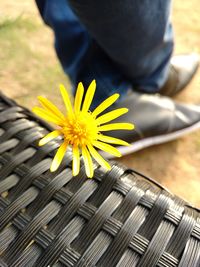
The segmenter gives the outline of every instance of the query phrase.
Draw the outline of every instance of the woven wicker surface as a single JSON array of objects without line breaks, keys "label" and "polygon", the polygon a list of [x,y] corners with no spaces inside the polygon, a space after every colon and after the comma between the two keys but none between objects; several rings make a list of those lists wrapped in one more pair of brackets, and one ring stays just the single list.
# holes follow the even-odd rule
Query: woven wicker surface
[{"label": "woven wicker surface", "polygon": [[65,266],[104,266],[108,267],[116,266],[120,267],[127,266],[150,267],[154,266],[171,267],[188,267],[200,267],[200,212],[179,198],[172,195],[155,182],[132,170],[128,170],[116,163],[112,163],[112,171],[106,172],[96,165],[94,179],[87,179],[83,167],[78,177],[72,177],[71,166],[71,153],[67,154],[63,163],[57,172],[53,173],[49,172],[51,161],[59,145],[60,139],[39,148],[37,144],[39,139],[50,130],[49,126],[38,119],[30,112],[1,95],[0,100],[0,266],[19,267],[35,266],[39,267],[46,266],[60,267]]}]

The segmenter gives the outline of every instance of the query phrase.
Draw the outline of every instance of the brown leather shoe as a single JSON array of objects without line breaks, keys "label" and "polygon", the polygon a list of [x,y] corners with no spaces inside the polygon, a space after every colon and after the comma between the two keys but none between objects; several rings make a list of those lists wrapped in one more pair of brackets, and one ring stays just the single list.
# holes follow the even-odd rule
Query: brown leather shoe
[{"label": "brown leather shoe", "polygon": [[199,64],[200,59],[198,54],[181,54],[183,55],[179,55],[172,57],[170,67],[169,76],[166,82],[159,92],[162,95],[168,96],[172,96],[178,93],[184,89],[189,83],[190,82],[197,71]]}]

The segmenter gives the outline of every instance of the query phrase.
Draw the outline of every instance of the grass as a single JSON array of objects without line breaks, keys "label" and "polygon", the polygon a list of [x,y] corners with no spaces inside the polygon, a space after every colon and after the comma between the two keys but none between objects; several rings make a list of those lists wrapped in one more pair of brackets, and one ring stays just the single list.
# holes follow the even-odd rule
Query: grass
[{"label": "grass", "polygon": [[[1,41],[0,46],[0,50],[4,52],[0,54],[0,77],[1,85],[17,87],[17,91],[14,92],[14,97],[20,100],[22,104],[29,106],[30,102],[30,95],[34,103],[36,95],[43,94],[48,94],[53,91],[58,84],[63,82],[69,86],[69,81],[63,72],[52,50],[52,55],[46,54],[45,47],[42,49],[37,49],[37,45],[41,48],[42,45],[46,45],[43,40],[39,39],[42,33],[43,25],[36,20],[36,21],[32,18],[28,18],[20,15],[19,17],[13,18],[6,17],[0,20],[0,37]],[[52,46],[52,38],[49,38],[49,46]],[[35,38],[38,41],[35,43]],[[12,88],[8,89],[12,91]]]},{"label": "grass", "polygon": [[10,17],[5,17],[0,20],[0,30],[5,29],[7,30],[16,29],[16,28],[28,30],[29,32],[31,31],[35,31],[37,28],[38,24],[36,23],[34,23],[29,19],[23,16],[23,14],[20,15],[14,18]]}]

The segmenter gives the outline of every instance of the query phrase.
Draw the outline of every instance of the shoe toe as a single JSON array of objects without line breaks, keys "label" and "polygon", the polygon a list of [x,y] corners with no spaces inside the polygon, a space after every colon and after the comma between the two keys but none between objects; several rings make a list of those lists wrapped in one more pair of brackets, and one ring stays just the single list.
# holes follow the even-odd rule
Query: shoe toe
[{"label": "shoe toe", "polygon": [[200,105],[194,105],[180,104],[173,101],[167,97],[163,97],[159,95],[135,94],[134,93],[119,105],[121,106],[126,106],[129,110],[129,112],[116,120],[114,122],[120,122],[124,121],[133,123],[135,126],[135,131],[122,131],[112,132],[113,136],[124,139],[128,142],[132,142],[137,140],[155,136],[165,135],[188,129],[194,125],[200,124]]},{"label": "shoe toe", "polygon": [[200,122],[200,105],[196,105],[182,104],[176,103],[175,116],[176,114],[176,125],[175,123],[176,128],[185,127],[187,127],[195,124],[199,122]]},{"label": "shoe toe", "polygon": [[185,54],[177,55],[171,58],[171,60],[168,78],[167,80],[159,92],[162,95],[168,96],[172,96],[178,93],[184,89],[189,83],[192,79],[196,72],[199,66],[200,58],[198,54],[192,53],[194,54]]},{"label": "shoe toe", "polygon": [[199,65],[200,57],[198,54],[194,53],[190,54],[180,55],[173,56],[171,60],[171,64],[175,67],[181,69],[183,68],[186,71],[190,73],[194,71],[198,66]]},{"label": "shoe toe", "polygon": [[177,73],[178,79],[177,87],[177,91],[182,90],[190,81],[193,77],[197,70],[199,65],[200,58],[198,54],[192,53],[194,54],[186,55],[180,55],[174,56],[171,60],[171,64]]}]

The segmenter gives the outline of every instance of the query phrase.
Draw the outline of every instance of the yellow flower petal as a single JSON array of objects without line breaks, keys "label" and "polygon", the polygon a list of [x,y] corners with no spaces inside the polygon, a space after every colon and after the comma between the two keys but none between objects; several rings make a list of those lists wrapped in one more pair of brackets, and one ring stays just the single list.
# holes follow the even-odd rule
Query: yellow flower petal
[{"label": "yellow flower petal", "polygon": [[110,106],[118,99],[120,95],[118,94],[114,94],[105,100],[98,106],[97,107],[92,113],[93,116],[95,117],[101,113]]},{"label": "yellow flower petal", "polygon": [[92,178],[94,173],[92,160],[90,155],[86,147],[84,145],[82,148],[82,154],[85,166],[86,173],[87,177]]},{"label": "yellow flower petal", "polygon": [[73,110],[72,109],[72,105],[70,100],[69,95],[67,91],[64,86],[64,85],[61,84],[60,86],[60,90],[65,106],[68,113],[72,114]]},{"label": "yellow flower petal", "polygon": [[88,145],[89,152],[90,152],[92,156],[99,164],[100,165],[106,169],[110,170],[111,168],[110,164],[100,155],[92,145]]},{"label": "yellow flower petal", "polygon": [[42,146],[46,144],[47,143],[60,135],[61,135],[61,132],[59,130],[55,130],[51,132],[42,138],[39,142],[39,146]]},{"label": "yellow flower petal", "polygon": [[80,157],[79,148],[77,146],[73,146],[73,163],[72,168],[73,176],[75,176],[79,174],[80,168]]},{"label": "yellow flower petal", "polygon": [[58,118],[57,116],[53,115],[49,112],[42,108],[38,107],[34,107],[32,110],[34,113],[45,120],[50,121],[48,122],[52,122],[58,125],[61,125],[63,122],[63,120]]},{"label": "yellow flower petal", "polygon": [[97,124],[100,125],[106,123],[115,119],[124,114],[128,112],[128,109],[126,108],[120,108],[115,110],[114,110],[107,113],[101,116],[96,119]]},{"label": "yellow flower petal", "polygon": [[51,113],[59,118],[65,119],[64,115],[62,113],[52,102],[48,100],[44,97],[42,96],[38,96],[38,99],[41,104],[47,111],[51,112]]},{"label": "yellow flower petal", "polygon": [[108,144],[103,143],[103,142],[98,141],[94,141],[92,142],[93,146],[94,146],[100,149],[113,155],[117,157],[121,157],[121,153],[114,147]]},{"label": "yellow flower petal", "polygon": [[63,158],[65,155],[68,144],[65,142],[64,141],[57,151],[55,156],[53,160],[51,165],[50,170],[52,172],[56,171],[60,165],[63,159]]},{"label": "yellow flower petal", "polygon": [[109,144],[128,145],[128,143],[120,139],[105,135],[102,134],[101,131],[120,130],[132,130],[135,126],[130,123],[117,123],[105,124],[128,112],[128,108],[121,108],[111,111],[99,116],[105,110],[118,99],[119,94],[114,94],[101,103],[92,113],[89,111],[96,89],[96,83],[94,79],[89,86],[83,101],[84,91],[83,83],[79,83],[78,86],[74,102],[74,106],[72,106],[69,95],[64,86],[60,84],[60,90],[67,112],[67,116],[60,111],[52,102],[41,96],[38,98],[43,108],[35,107],[33,110],[36,114],[47,121],[52,122],[59,126],[58,128],[45,136],[40,140],[39,145],[43,145],[59,136],[63,137],[64,141],[57,151],[51,165],[50,170],[53,171],[57,170],[62,161],[67,149],[69,143],[72,145],[73,160],[72,167],[72,172],[75,177],[80,172],[80,153],[81,151],[84,162],[87,177],[93,177],[94,171],[92,157],[103,167],[107,169],[111,168],[110,164],[102,157],[98,150],[98,148],[117,157],[121,156],[120,152],[115,147]]},{"label": "yellow flower petal", "polygon": [[75,112],[79,112],[81,107],[82,100],[84,92],[84,88],[82,83],[80,82],[78,85],[78,86],[75,98],[74,106],[74,110]]},{"label": "yellow flower petal", "polygon": [[96,88],[96,82],[94,79],[89,86],[87,91],[85,97],[82,110],[83,112],[87,112],[89,110],[91,103],[93,99]]},{"label": "yellow flower petal", "polygon": [[132,130],[134,129],[134,125],[130,123],[111,123],[113,124],[109,124],[101,126],[98,127],[98,131],[104,131],[119,130]]},{"label": "yellow flower petal", "polygon": [[106,143],[117,144],[115,145],[129,146],[130,144],[125,141],[124,141],[120,139],[104,135],[100,134],[98,136],[98,140],[102,141]]}]

